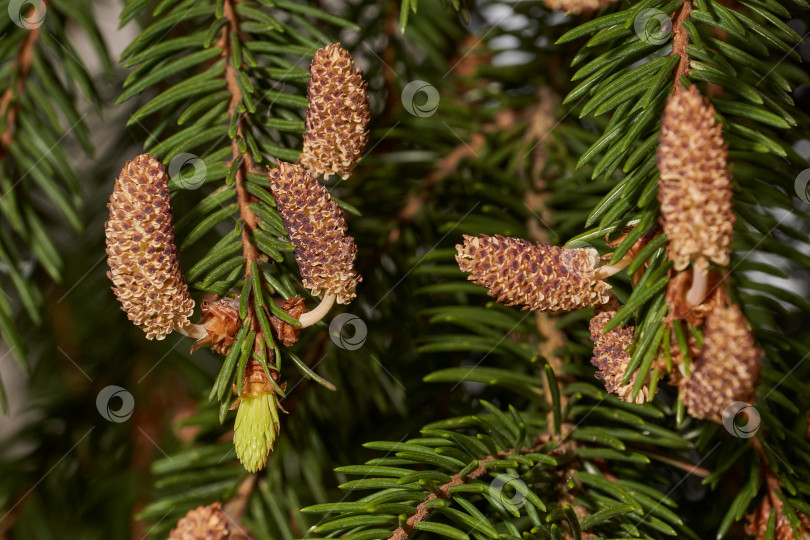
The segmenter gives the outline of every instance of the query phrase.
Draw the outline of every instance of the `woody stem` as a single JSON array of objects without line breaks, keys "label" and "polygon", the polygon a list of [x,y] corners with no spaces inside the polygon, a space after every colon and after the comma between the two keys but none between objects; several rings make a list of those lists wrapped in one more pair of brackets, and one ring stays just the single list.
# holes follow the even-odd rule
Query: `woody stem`
[{"label": "woody stem", "polygon": [[672,30],[673,34],[672,47],[672,51],[671,55],[677,55],[679,59],[675,73],[673,84],[676,89],[680,87],[680,77],[689,74],[689,64],[690,60],[687,51],[689,36],[686,27],[683,26],[683,22],[689,19],[692,6],[692,0],[683,0],[681,6],[674,17]]},{"label": "woody stem", "polygon": [[301,329],[315,324],[321,320],[331,309],[336,298],[335,294],[325,294],[320,303],[315,309],[302,314],[299,319]]},{"label": "woody stem", "polygon": [[[246,188],[247,174],[256,168],[250,152],[241,152],[239,141],[250,128],[246,112],[236,122],[236,136],[231,139],[232,155],[231,164],[236,160],[242,158],[242,163],[235,172],[234,182],[240,213],[240,219],[244,224],[241,235],[245,265],[245,280],[251,279],[253,263],[261,264],[260,253],[250,239],[258,225],[258,218],[249,205],[255,200]],[[239,105],[242,99],[242,92],[237,81],[241,66],[234,65],[230,59],[233,55],[230,35],[239,35],[239,21],[235,6],[241,0],[224,0],[223,17],[229,22],[223,28],[218,43],[222,50],[222,56],[225,60],[225,77],[227,88],[231,95],[228,110],[229,117],[239,116]],[[251,329],[258,330],[258,318],[252,297],[248,302],[247,316],[244,323],[250,325]],[[260,284],[262,280],[261,273],[258,277]]]},{"label": "woody stem", "polygon": [[[0,97],[0,119],[4,119],[5,123],[0,130],[0,160],[5,157],[13,141],[13,137],[16,124],[17,115],[20,105],[20,98],[25,90],[25,83],[30,71],[34,55],[34,48],[39,35],[39,27],[29,30],[21,45],[13,67],[16,72],[16,86],[10,85]],[[44,1],[41,7],[45,8]]]}]

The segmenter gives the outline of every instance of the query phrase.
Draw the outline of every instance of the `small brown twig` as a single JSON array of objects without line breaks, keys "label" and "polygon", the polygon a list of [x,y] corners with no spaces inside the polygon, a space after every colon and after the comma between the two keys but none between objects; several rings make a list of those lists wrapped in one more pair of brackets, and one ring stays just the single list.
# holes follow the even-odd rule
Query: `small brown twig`
[{"label": "small brown twig", "polygon": [[[238,140],[248,128],[245,114],[238,120],[236,135],[231,141],[232,153],[231,163],[241,157],[243,160],[234,177],[240,213],[240,218],[244,223],[241,238],[245,263],[245,279],[251,279],[252,264],[260,260],[259,252],[249,239],[257,226],[257,218],[250,206],[254,199],[245,186],[247,174],[255,169],[255,163],[248,152],[244,153],[239,148]],[[235,4],[241,0],[225,0],[224,4],[223,17],[229,21],[224,27],[217,44],[222,50],[222,57],[226,60],[225,71],[225,78],[231,97],[228,110],[229,117],[239,114],[237,108],[243,94],[237,82],[237,70],[228,60],[232,55],[232,49],[229,37],[231,32],[239,34],[239,21],[235,11]],[[251,330],[259,331],[259,325],[255,310],[254,302],[249,298],[247,320]]]},{"label": "small brown twig", "polygon": [[692,7],[691,0],[683,0],[682,6],[678,11],[673,22],[673,47],[671,55],[679,55],[679,61],[676,70],[673,84],[676,89],[679,88],[679,81],[681,77],[687,75],[689,71],[689,57],[686,50],[689,39],[687,29],[683,26],[683,22],[689,18]]},{"label": "small brown twig", "polygon": [[248,499],[256,487],[258,478],[257,474],[251,474],[238,486],[235,494],[231,499],[227,500],[223,506],[222,511],[230,524],[231,531],[230,540],[251,540],[255,537],[241,525],[241,520],[246,508]]},{"label": "small brown twig", "polygon": [[4,159],[8,150],[12,143],[16,119],[20,106],[19,96],[24,92],[25,81],[30,72],[31,65],[33,58],[33,49],[39,34],[39,27],[30,29],[23,41],[13,67],[16,72],[16,92],[13,84],[8,87],[0,98],[0,118],[5,117],[5,125],[0,137],[0,159]]},{"label": "small brown twig", "polygon": [[514,452],[505,452],[495,456],[491,456],[478,460],[479,466],[463,478],[458,475],[454,475],[449,482],[439,487],[438,493],[432,493],[416,507],[416,512],[409,517],[405,525],[401,526],[394,530],[388,540],[406,540],[414,530],[416,525],[426,520],[430,516],[434,509],[428,506],[429,501],[439,498],[446,499],[450,497],[449,489],[454,486],[463,484],[470,480],[473,480],[487,473],[487,469],[484,466],[485,463],[499,459],[513,453]]}]

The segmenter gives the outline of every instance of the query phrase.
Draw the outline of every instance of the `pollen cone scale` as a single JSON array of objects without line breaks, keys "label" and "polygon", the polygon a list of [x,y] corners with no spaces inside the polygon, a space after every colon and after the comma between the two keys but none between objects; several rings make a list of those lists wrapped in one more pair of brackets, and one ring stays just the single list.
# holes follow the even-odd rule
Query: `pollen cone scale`
[{"label": "pollen cone scale", "polygon": [[194,302],[190,295],[176,256],[167,174],[160,162],[147,154],[142,154],[127,162],[116,181],[108,206],[110,219],[106,222],[106,250],[109,269],[107,275],[113,284],[112,288],[128,318],[144,331],[148,339],[163,339],[175,329],[185,333],[194,308]]}]

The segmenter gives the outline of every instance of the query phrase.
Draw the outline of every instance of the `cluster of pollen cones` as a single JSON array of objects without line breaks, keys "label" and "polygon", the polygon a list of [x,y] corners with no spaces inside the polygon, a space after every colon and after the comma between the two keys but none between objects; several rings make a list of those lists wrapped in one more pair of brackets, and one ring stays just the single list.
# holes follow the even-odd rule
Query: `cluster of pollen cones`
[{"label": "cluster of pollen cones", "polygon": [[[288,347],[297,341],[299,328],[314,324],[327,313],[334,302],[346,304],[356,297],[355,288],[361,280],[354,267],[357,251],[353,238],[348,235],[343,212],[318,179],[335,174],[346,180],[360,159],[368,138],[369,105],[365,83],[350,54],[335,43],[316,52],[310,67],[311,78],[308,88],[308,106],[303,151],[297,163],[279,163],[267,172],[280,217],[292,243],[304,286],[314,296],[322,296],[320,305],[308,313],[300,297],[291,298],[278,307],[299,321],[297,328],[271,314],[268,318],[281,343]],[[225,356],[229,353],[244,322],[238,294],[202,300],[199,325],[190,322],[195,306],[178,261],[174,235],[168,173],[157,158],[144,153],[127,162],[117,179],[108,205],[109,215],[105,230],[111,287],[129,319],[145,332],[147,338],[161,340],[174,330],[197,339],[192,351],[204,345]],[[235,431],[236,454],[250,472],[264,467],[279,429],[276,397],[266,371],[252,358],[245,364],[244,388],[234,390],[240,394]]]},{"label": "cluster of pollen cones", "polygon": [[[674,263],[666,298],[670,313],[665,322],[670,326],[683,325],[689,335],[685,351],[673,341],[669,383],[680,385],[682,398],[690,415],[721,422],[724,414],[735,401],[753,401],[758,380],[763,351],[757,346],[749,325],[740,307],[727,296],[722,267],[729,264],[735,217],[732,205],[732,176],[728,164],[728,150],[722,136],[722,125],[716,120],[714,108],[693,84],[688,90],[679,86],[670,97],[664,111],[658,149],[659,188],[658,197],[661,207],[661,223],[668,240],[667,255]],[[694,331],[703,333],[702,347],[691,335]],[[688,369],[685,360],[687,354],[692,362]],[[719,268],[709,269],[710,262]],[[667,362],[659,359],[659,365]]]},{"label": "cluster of pollen cones", "polygon": [[[721,421],[727,408],[735,402],[753,400],[763,353],[757,346],[742,309],[728,298],[719,268],[729,263],[734,219],[732,204],[732,178],[727,163],[728,152],[713,108],[693,85],[689,90],[679,87],[670,97],[663,116],[658,157],[661,223],[668,240],[667,254],[674,264],[666,299],[669,310],[665,332],[675,335],[675,325],[688,324],[687,351],[680,351],[673,336],[671,351],[659,353],[654,373],[670,372],[670,383],[679,385],[688,412],[694,417]],[[628,374],[632,346],[636,339],[634,326],[607,327],[621,307],[604,279],[626,267],[641,247],[635,247],[615,266],[602,266],[596,250],[533,244],[523,239],[484,235],[479,237],[466,236],[457,249],[456,259],[461,270],[469,273],[468,280],[487,288],[490,295],[502,304],[546,312],[562,312],[592,307],[596,310],[589,327],[594,347],[592,363],[597,369],[596,377],[605,381],[606,389],[623,400],[641,403],[651,398],[645,381],[636,381],[636,373]],[[702,334],[701,347],[691,335],[691,329]]]}]

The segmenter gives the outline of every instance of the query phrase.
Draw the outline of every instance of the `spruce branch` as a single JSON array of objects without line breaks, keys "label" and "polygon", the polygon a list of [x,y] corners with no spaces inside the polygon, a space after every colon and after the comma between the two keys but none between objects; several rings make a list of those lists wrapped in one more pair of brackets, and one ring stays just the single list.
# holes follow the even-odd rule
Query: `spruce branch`
[{"label": "spruce branch", "polygon": [[[789,498],[775,470],[770,464],[771,460],[761,440],[757,437],[751,437],[749,445],[753,450],[755,460],[751,472],[751,477],[746,487],[753,485],[764,490],[764,494],[752,511],[745,516],[744,532],[757,540],[803,540],[810,535],[810,518],[807,513],[807,505],[800,500],[795,507],[793,503],[797,500]],[[719,536],[725,533],[729,528],[732,518],[736,520],[743,516],[733,516],[730,511],[722,522]],[[754,494],[740,492],[734,501],[745,501],[750,504],[755,499]]]},{"label": "spruce branch", "polygon": [[[226,357],[208,397],[220,403],[220,423],[229,409],[238,407],[235,442],[239,459],[252,471],[264,467],[278,432],[277,397],[285,396],[279,368],[285,356],[306,376],[333,390],[334,386],[314,372],[289,350],[298,340],[301,329],[322,320],[334,303],[349,303],[359,280],[353,269],[356,248],[346,232],[342,211],[325,188],[311,177],[308,188],[323,204],[311,209],[294,182],[282,199],[272,178],[289,167],[306,172],[301,164],[290,165],[282,159],[298,160],[298,152],[280,147],[284,132],[310,132],[305,150],[318,155],[318,167],[331,171],[332,161],[340,161],[339,171],[345,178],[359,159],[367,136],[368,104],[363,80],[348,52],[335,43],[317,51],[311,65],[312,76],[306,100],[264,87],[269,83],[305,80],[307,74],[276,54],[278,44],[268,34],[267,24],[284,39],[299,40],[303,35],[249,0],[226,0],[212,13],[185,9],[181,4],[170,10],[174,16],[205,19],[210,28],[203,43],[171,37],[160,46],[203,47],[198,51],[174,59],[154,58],[149,43],[165,37],[163,20],[156,20],[122,54],[138,67],[128,79],[121,101],[174,74],[177,68],[196,73],[160,93],[133,114],[130,123],[169,108],[174,114],[174,102],[195,98],[176,119],[177,125],[192,124],[160,140],[159,132],[149,138],[155,152],[172,161],[197,146],[218,143],[228,135],[228,147],[208,152],[202,159],[205,174],[192,185],[180,171],[173,172],[175,187],[195,187],[224,177],[225,185],[207,196],[177,223],[180,230],[190,229],[181,247],[191,246],[231,217],[236,223],[187,273],[191,284],[216,296],[201,307],[201,324],[188,329],[198,339],[192,350],[208,345]],[[315,311],[307,314],[303,299],[295,294],[289,278],[296,279],[284,264],[285,252],[294,251],[304,286],[323,298]],[[279,102],[279,118],[265,118],[256,114],[256,103],[269,95]],[[274,9],[291,11],[291,21],[322,40],[322,34],[294,13],[301,8],[290,2]],[[244,381],[262,376],[262,392],[245,392]],[[301,245],[301,225],[322,227]],[[269,154],[277,165],[264,174],[257,165]],[[307,107],[307,125],[293,120],[299,113],[302,99]],[[292,54],[308,56],[306,47],[290,45]],[[229,404],[231,389],[240,396],[233,405]],[[318,10],[304,9],[307,14],[322,15]],[[286,70],[266,66],[283,65]]]},{"label": "spruce branch", "polygon": [[430,502],[436,499],[449,499],[451,496],[450,488],[461,485],[478,478],[488,473],[488,469],[485,466],[486,463],[491,462],[497,459],[503,459],[515,453],[511,451],[500,453],[496,456],[491,455],[477,460],[478,466],[473,470],[463,476],[460,474],[453,475],[450,481],[438,487],[436,491],[429,493],[427,497],[416,506],[416,510],[412,515],[408,517],[407,521],[392,532],[388,540],[405,540],[414,532],[417,524],[425,521],[429,518],[435,507],[430,506]]},{"label": "spruce branch", "polygon": [[[446,538],[709,538],[739,532],[738,524],[748,513],[751,535],[767,539],[801,538],[810,524],[805,411],[810,407],[802,382],[807,379],[810,356],[800,316],[810,308],[796,286],[809,263],[804,226],[809,217],[793,204],[795,165],[802,163],[793,147],[805,135],[802,95],[790,89],[808,79],[789,49],[798,43],[784,22],[795,16],[791,5],[767,1],[615,3],[591,17],[558,19],[538,0],[483,2],[478,9],[507,8],[526,24],[488,26],[482,17],[481,38],[464,37],[454,11],[443,17],[441,3],[402,1],[404,34],[396,28],[396,6],[355,1],[334,8],[352,21],[294,0],[159,2],[153,20],[127,50],[134,67],[122,97],[143,94],[145,104],[132,118],[151,131],[144,148],[169,165],[181,152],[197,152],[208,173],[192,188],[176,175],[168,182],[176,199],[179,247],[189,259],[203,254],[187,274],[189,284],[208,294],[202,302],[200,324],[178,328],[223,357],[211,396],[191,422],[195,432],[160,444],[169,454],[153,463],[155,490],[141,516],[159,539],[190,510],[221,500],[233,539],[236,520],[259,538],[299,538],[311,535],[356,539],[444,535]],[[305,69],[297,61],[329,43],[332,28],[349,29],[340,38],[362,44],[374,105],[389,102],[372,139],[373,156],[356,171],[363,181],[332,184],[344,200],[328,199],[354,216],[355,236],[367,282],[355,292],[364,306],[374,305],[368,340],[357,350],[343,350],[331,333],[305,329],[324,319],[339,298],[323,289],[317,305],[270,177],[262,170],[264,159],[281,165],[297,161],[306,126]],[[684,237],[662,231],[657,160],[661,120],[672,92],[698,91],[709,98],[733,169],[734,247],[722,269],[710,257],[703,273],[691,256],[681,272],[666,251]],[[452,260],[460,238],[505,238],[555,262],[553,255],[588,247],[586,282],[603,284],[623,302],[582,306],[584,311],[528,314],[495,303]],[[553,303],[555,276],[525,295],[530,280],[539,278],[522,259],[518,273],[495,276],[503,268],[475,268],[499,299]],[[430,119],[401,112],[400,81],[433,81],[442,102]],[[377,442],[366,445],[382,452],[363,465],[338,466],[339,487],[359,493],[352,501],[330,492],[335,466],[357,461],[348,437],[398,438],[429,419],[420,436],[403,442]],[[61,506],[40,497],[14,514],[23,537],[29,529],[59,535]],[[744,397],[762,419],[750,440],[735,433],[735,423],[717,424],[730,397]],[[673,21],[672,51],[668,42],[643,40],[633,24],[641,9],[663,11],[663,20]],[[173,363],[190,395],[208,391],[206,353]],[[4,172],[26,167],[26,122],[20,122],[4,163]],[[236,392],[239,456],[222,425]],[[498,477],[515,478],[524,501],[496,496]],[[331,395],[301,392],[324,374],[342,390]],[[702,478],[710,493],[693,502],[686,475]],[[524,66],[489,61],[505,50],[529,57]],[[144,14],[149,1],[130,0],[121,21]],[[548,47],[561,33],[584,38],[582,46]],[[262,467],[269,443],[274,457],[260,473],[248,474],[235,459]],[[286,400],[284,380],[298,369],[305,376]],[[37,82],[38,52],[49,32],[41,31],[28,79]],[[6,236],[0,236],[4,280],[17,268],[5,260]],[[716,294],[726,294],[723,313],[711,314]],[[277,438],[278,408],[292,412]],[[687,131],[674,144],[708,139]],[[13,313],[0,295],[0,324]],[[98,465],[109,463],[109,447],[96,452]],[[125,483],[105,474],[104,481],[122,492]],[[266,115],[256,111],[265,96],[273,102]],[[564,104],[555,103],[549,93],[570,93]],[[24,212],[19,231],[35,231]],[[30,456],[7,476],[30,469]],[[594,380],[593,362],[609,384]],[[16,118],[26,120],[25,95]],[[471,42],[486,52],[465,54]],[[574,84],[563,70],[571,62]],[[497,398],[496,408],[478,397]]]}]

